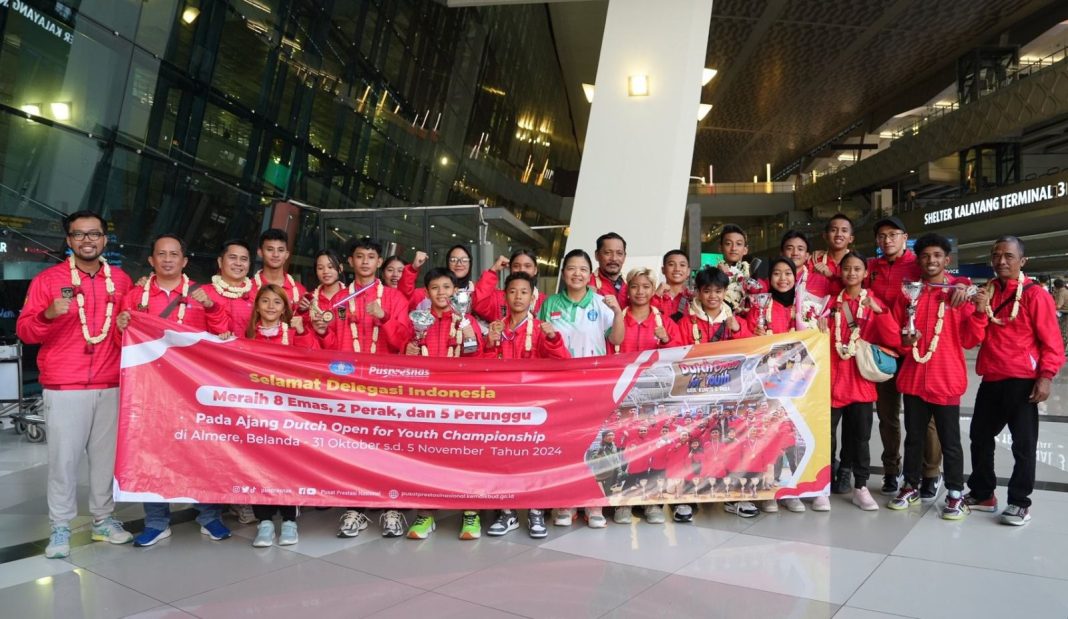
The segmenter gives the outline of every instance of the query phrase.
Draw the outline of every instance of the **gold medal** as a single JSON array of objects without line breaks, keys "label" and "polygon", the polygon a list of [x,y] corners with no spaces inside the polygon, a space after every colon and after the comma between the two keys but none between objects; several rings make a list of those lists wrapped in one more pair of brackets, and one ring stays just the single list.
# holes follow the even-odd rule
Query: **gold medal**
[{"label": "gold medal", "polygon": [[328,323],[334,320],[334,312],[327,310],[329,311],[323,311],[320,316],[322,321]]}]

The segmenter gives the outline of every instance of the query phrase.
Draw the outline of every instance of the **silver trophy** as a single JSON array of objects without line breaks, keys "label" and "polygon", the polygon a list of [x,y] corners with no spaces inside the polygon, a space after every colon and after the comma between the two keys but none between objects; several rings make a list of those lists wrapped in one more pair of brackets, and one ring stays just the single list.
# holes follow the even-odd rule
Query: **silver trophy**
[{"label": "silver trophy", "polygon": [[[472,301],[472,294],[466,289],[460,289],[455,292],[450,299],[450,306],[455,313],[459,315],[461,324],[463,324],[471,307]],[[477,340],[471,339],[469,340],[465,339],[463,343],[463,349],[465,353],[469,353],[477,349],[478,345]]]},{"label": "silver trophy", "polygon": [[409,316],[414,328],[417,343],[421,345],[428,331],[433,325],[435,320],[430,310],[413,310]]},{"label": "silver trophy", "polygon": [[758,323],[761,328],[766,330],[767,326],[766,321],[766,310],[772,299],[771,294],[769,293],[760,293],[752,295],[751,299],[758,309]]},{"label": "silver trophy", "polygon": [[915,322],[915,316],[917,309],[918,300],[924,288],[924,283],[921,281],[903,281],[902,286],[902,292],[909,301],[907,309],[908,317],[908,324],[902,331],[902,335],[913,335],[917,333]]}]

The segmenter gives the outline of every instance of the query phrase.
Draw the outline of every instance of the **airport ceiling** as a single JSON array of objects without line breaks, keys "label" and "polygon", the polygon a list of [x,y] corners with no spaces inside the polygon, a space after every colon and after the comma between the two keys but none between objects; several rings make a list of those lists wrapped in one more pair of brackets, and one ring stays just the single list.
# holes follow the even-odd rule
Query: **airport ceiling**
[{"label": "airport ceiling", "polygon": [[746,181],[758,174],[763,181],[766,162],[772,164],[773,174],[856,123],[855,134],[874,128],[893,115],[916,106],[954,81],[956,60],[967,51],[984,44],[1021,44],[1064,19],[1065,3],[1054,0],[970,0],[966,2],[933,2],[929,0],[714,0],[706,66],[717,69],[718,75],[704,87],[702,101],[713,104],[712,112],[699,124],[692,171],[697,176],[708,176],[709,165],[713,165],[715,182]]}]

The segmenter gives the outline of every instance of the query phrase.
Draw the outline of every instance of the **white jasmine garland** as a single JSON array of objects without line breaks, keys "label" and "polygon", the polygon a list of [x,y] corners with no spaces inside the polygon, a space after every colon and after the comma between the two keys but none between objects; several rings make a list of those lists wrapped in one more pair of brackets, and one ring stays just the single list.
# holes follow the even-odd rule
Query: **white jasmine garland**
[{"label": "white jasmine garland", "polygon": [[75,257],[71,255],[68,260],[70,268],[72,286],[76,292],[76,302],[78,306],[78,313],[83,337],[88,345],[95,345],[105,340],[110,330],[114,308],[114,297],[116,289],[111,276],[110,266],[104,257],[100,255],[99,259],[105,279],[105,288],[108,295],[103,326],[100,333],[95,336],[90,336],[85,309],[85,299],[81,289],[81,277],[76,265]]}]

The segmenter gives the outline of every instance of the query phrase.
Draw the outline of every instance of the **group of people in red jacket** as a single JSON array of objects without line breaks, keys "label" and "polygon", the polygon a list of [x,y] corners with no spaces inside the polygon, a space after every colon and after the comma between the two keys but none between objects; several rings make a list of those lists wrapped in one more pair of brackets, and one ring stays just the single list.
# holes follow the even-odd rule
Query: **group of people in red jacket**
[{"label": "group of people in red jacket", "polygon": [[[70,523],[77,514],[75,491],[81,454],[88,452],[92,540],[149,546],[170,535],[167,504],[146,504],[145,530],[135,539],[113,515],[112,485],[117,421],[120,337],[135,312],[147,312],[195,329],[286,345],[369,353],[455,357],[475,355],[511,359],[621,353],[815,328],[831,333],[833,440],[842,424],[841,454],[835,443],[835,490],[853,488],[853,502],[863,509],[876,508],[867,488],[872,407],[876,400],[883,444],[884,493],[895,495],[887,507],[902,510],[939,492],[938,450],[945,459],[946,518],[960,518],[971,509],[995,511],[994,437],[1009,426],[1016,462],[1002,522],[1024,525],[1029,519],[1038,429],[1037,404],[1048,397],[1052,378],[1065,360],[1051,298],[1022,273],[1025,247],[1015,236],[997,240],[990,255],[996,278],[980,289],[948,273],[950,243],[937,235],[923,235],[910,252],[904,226],[894,217],[879,221],[873,231],[882,255],[868,261],[852,250],[854,224],[842,214],[831,218],[826,230],[827,251],[810,252],[808,239],[800,232],[788,232],[765,280],[750,272],[745,231],[727,224],[719,238],[725,261],[716,268],[699,270],[692,288],[687,254],[675,249],[663,256],[663,283],[647,268],[623,274],[627,242],[612,232],[597,239],[597,270],[581,249],[567,254],[562,269],[564,289],[550,300],[537,289],[537,255],[525,249],[500,259],[475,283],[470,249],[460,244],[448,250],[445,266],[428,270],[419,289],[415,284],[428,255],[418,252],[411,264],[382,256],[382,246],[370,239],[354,240],[344,258],[326,249],[315,254],[316,287],[309,292],[286,269],[290,253],[288,236],[281,230],[266,230],[254,251],[264,266],[250,276],[254,249],[240,239],[226,242],[218,258],[218,273],[204,287],[188,279],[185,241],[168,233],[154,239],[148,262],[153,272],[136,283],[103,259],[109,228],[101,215],[81,210],[64,220],[69,258],[34,277],[16,328],[25,343],[42,345],[38,360],[49,429],[48,499],[52,531],[45,556],[62,558],[70,553]],[[660,424],[655,429],[688,455],[663,462],[666,483],[692,483],[695,462],[710,462],[705,450],[718,429],[717,451],[733,431],[735,441],[759,440],[770,431],[783,438],[776,462],[733,466],[706,474],[708,491],[725,493],[741,485],[749,492],[775,484],[783,455],[796,466],[798,442],[787,445],[788,416],[777,407],[759,424],[731,425],[731,415],[712,411],[690,428]],[[982,343],[976,370],[983,378],[972,421],[970,493],[964,494],[958,408],[967,382],[963,350]],[[296,508],[238,506],[241,522],[260,522],[255,546],[274,544],[274,516],[281,511],[280,544],[297,543]],[[896,380],[875,384],[859,374],[855,360],[858,346],[877,344],[901,353]],[[231,536],[218,506],[198,505],[201,532],[215,540]],[[340,518],[338,536],[353,537],[369,525],[362,511],[351,507]],[[638,462],[608,487],[635,481],[644,493],[654,465]],[[403,536],[404,516],[390,509],[380,520],[385,536]],[[517,528],[515,510],[501,510],[488,533],[499,535]],[[434,529],[433,514],[420,513],[407,536],[423,539]],[[465,512],[461,536],[468,540],[481,534],[476,512]],[[544,538],[546,522],[540,509],[529,511],[528,533]],[[450,302],[459,290],[471,297],[471,316],[454,312]],[[744,500],[726,502],[727,511],[755,517],[757,508]],[[633,438],[607,427],[595,448]],[[904,394],[905,458],[900,467],[900,394]],[[911,301],[902,293],[902,281],[922,282],[922,291]],[[570,526],[573,509],[554,510],[554,524]],[[674,516],[679,523],[692,519],[692,505],[677,505]],[[589,526],[605,526],[599,508],[586,508]],[[428,322],[416,331],[409,316],[420,309]],[[646,518],[663,521],[655,506],[646,505]],[[829,510],[827,497],[816,497],[813,509]],[[615,520],[630,522],[630,509],[616,511]],[[793,499],[785,507],[800,512],[805,505]],[[775,500],[765,500],[763,511],[777,511]]]}]

